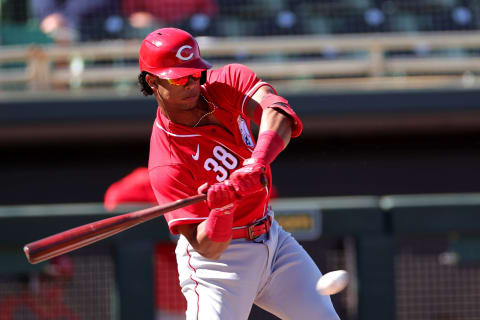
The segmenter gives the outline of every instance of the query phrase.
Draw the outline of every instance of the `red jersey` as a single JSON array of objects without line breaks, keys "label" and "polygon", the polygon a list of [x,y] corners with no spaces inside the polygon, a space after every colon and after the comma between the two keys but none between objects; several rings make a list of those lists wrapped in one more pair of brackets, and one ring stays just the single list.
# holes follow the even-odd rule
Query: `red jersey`
[{"label": "red jersey", "polygon": [[[198,187],[206,182],[210,184],[224,181],[232,172],[241,167],[244,160],[250,158],[255,145],[250,126],[250,120],[246,114],[246,105],[248,101],[260,87],[270,84],[261,81],[248,67],[238,64],[231,64],[219,69],[207,71],[207,81],[201,88],[201,95],[217,107],[214,114],[227,130],[217,125],[208,125],[192,127],[174,123],[165,117],[159,107],[152,131],[150,150],[149,167],[150,180],[156,197],[159,203],[166,203],[197,194]],[[244,226],[264,216],[268,203],[271,184],[271,171],[268,166],[266,173],[270,185],[264,191],[245,197],[238,201],[235,209],[233,226]],[[208,217],[210,211],[205,201],[167,213],[165,217],[172,233],[176,234],[176,226],[183,224],[200,223]]]}]

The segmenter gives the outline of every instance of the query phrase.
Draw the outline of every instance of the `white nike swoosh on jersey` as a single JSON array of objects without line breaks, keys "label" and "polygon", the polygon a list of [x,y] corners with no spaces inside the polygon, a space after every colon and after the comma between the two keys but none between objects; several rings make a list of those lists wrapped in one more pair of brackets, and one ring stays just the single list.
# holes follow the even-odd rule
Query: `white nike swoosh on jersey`
[{"label": "white nike swoosh on jersey", "polygon": [[197,161],[199,158],[199,144],[197,144],[197,150],[195,155],[192,155],[192,158]]}]

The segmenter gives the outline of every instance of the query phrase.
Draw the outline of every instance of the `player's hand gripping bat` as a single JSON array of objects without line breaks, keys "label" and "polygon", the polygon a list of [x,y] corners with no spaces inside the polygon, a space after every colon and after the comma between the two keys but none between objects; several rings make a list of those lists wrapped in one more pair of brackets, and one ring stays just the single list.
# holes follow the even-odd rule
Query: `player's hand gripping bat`
[{"label": "player's hand gripping bat", "polygon": [[[36,241],[28,244],[24,246],[24,251],[27,258],[30,263],[35,264],[86,246],[119,233],[142,223],[163,215],[168,212],[206,200],[207,194],[200,194],[169,203],[108,218],[70,229]],[[266,185],[266,178],[264,174],[261,177],[261,184]]]}]

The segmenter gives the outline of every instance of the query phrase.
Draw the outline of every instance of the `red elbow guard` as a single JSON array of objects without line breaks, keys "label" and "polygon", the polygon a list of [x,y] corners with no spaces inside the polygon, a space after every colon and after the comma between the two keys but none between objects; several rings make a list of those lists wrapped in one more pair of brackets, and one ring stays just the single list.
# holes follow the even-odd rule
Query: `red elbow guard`
[{"label": "red elbow guard", "polygon": [[260,123],[262,112],[267,108],[272,108],[281,110],[284,113],[291,117],[293,121],[292,130],[291,136],[294,138],[299,136],[303,129],[303,125],[300,119],[296,113],[292,110],[288,103],[288,100],[280,96],[273,94],[269,94],[264,97],[260,104],[257,108],[254,113],[254,120],[256,123]]}]

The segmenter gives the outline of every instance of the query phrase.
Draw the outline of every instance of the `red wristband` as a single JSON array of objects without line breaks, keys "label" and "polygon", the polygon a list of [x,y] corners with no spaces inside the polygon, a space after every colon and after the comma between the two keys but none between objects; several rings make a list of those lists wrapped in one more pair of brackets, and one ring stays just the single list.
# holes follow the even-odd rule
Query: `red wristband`
[{"label": "red wristband", "polygon": [[252,154],[252,158],[263,164],[270,164],[278,155],[284,148],[284,141],[276,131],[270,130],[265,131],[261,132],[258,138],[257,144]]},{"label": "red wristband", "polygon": [[207,222],[206,220],[205,232],[208,238],[215,242],[225,242],[231,239],[232,233],[233,219],[233,215],[230,210],[214,209],[210,212]]}]

